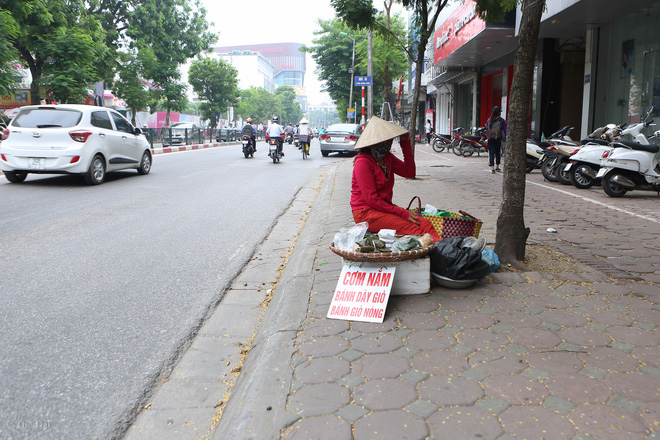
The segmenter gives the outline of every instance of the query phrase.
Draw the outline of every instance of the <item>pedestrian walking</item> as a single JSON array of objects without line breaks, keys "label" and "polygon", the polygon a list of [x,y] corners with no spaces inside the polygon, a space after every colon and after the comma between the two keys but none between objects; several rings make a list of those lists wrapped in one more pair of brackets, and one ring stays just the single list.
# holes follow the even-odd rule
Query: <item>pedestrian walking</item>
[{"label": "pedestrian walking", "polygon": [[433,130],[431,122],[429,119],[427,119],[425,127],[427,142],[428,143],[430,144]]},{"label": "pedestrian walking", "polygon": [[489,165],[493,174],[501,171],[500,165],[501,159],[501,149],[503,140],[506,138],[507,126],[506,121],[501,116],[501,107],[495,106],[492,111],[491,117],[487,120],[486,124],[488,141],[489,161]]}]

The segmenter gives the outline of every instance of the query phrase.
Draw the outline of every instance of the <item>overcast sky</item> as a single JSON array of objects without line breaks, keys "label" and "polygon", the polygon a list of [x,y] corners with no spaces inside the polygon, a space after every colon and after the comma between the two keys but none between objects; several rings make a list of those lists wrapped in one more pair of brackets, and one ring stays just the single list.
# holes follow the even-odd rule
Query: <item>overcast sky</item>
[{"label": "overcast sky", "polygon": [[[319,29],[317,19],[332,19],[336,13],[328,0],[255,0],[245,1],[201,0],[207,11],[207,21],[214,24],[211,29],[219,34],[217,46],[290,42],[310,45],[315,37],[313,32]],[[318,80],[314,72],[316,65],[310,55],[307,54],[305,85],[309,103],[316,104],[331,101],[328,94],[321,92],[322,85]]]}]

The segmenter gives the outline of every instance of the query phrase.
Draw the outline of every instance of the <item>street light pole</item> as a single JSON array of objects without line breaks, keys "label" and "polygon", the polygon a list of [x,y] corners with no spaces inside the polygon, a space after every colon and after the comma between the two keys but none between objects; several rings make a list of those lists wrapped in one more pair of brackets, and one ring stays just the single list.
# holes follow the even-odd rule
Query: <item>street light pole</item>
[{"label": "street light pole", "polygon": [[[352,104],[353,97],[354,75],[355,52],[355,42],[356,40],[346,33],[344,32],[340,32],[340,35],[346,36],[351,39],[353,43],[352,52],[351,78],[351,83],[349,97],[349,104],[348,102],[349,108]],[[356,115],[354,112],[354,124],[356,120]],[[355,108],[354,111],[355,113]]]}]

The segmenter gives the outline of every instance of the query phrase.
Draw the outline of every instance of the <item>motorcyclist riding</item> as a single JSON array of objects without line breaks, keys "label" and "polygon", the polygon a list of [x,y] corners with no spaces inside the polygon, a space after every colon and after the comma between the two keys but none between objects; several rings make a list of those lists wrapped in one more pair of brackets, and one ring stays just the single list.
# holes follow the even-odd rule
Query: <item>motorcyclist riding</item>
[{"label": "motorcyclist riding", "polygon": [[278,146],[278,152],[284,157],[282,135],[284,132],[283,128],[279,124],[279,117],[275,116],[272,120],[272,122],[269,126],[266,133],[269,137],[273,137],[277,140]]},{"label": "motorcyclist riding", "polygon": [[241,136],[248,136],[249,139],[251,139],[253,147],[255,152],[257,151],[256,144],[257,146],[256,139],[256,132],[253,125],[252,124],[252,118],[247,118],[246,120],[246,124],[242,127]]}]

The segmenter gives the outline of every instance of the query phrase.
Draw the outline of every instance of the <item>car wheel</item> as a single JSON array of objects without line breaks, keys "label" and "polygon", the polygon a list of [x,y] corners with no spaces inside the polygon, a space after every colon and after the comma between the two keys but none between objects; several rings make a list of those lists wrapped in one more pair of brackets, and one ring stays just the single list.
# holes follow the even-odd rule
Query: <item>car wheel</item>
[{"label": "car wheel", "polygon": [[321,151],[322,156],[324,157],[328,157],[329,153],[330,152],[325,151]]},{"label": "car wheel", "polygon": [[88,172],[84,176],[86,182],[91,185],[96,185],[100,184],[104,181],[105,175],[105,161],[101,155],[96,155],[92,160]]},{"label": "car wheel", "polygon": [[142,159],[139,167],[137,170],[139,175],[145,175],[149,173],[151,169],[152,165],[152,160],[151,155],[149,152],[145,151],[142,157]]},{"label": "car wheel", "polygon": [[5,171],[4,174],[8,181],[12,183],[19,183],[23,182],[26,178],[28,174],[27,172],[19,172]]}]

